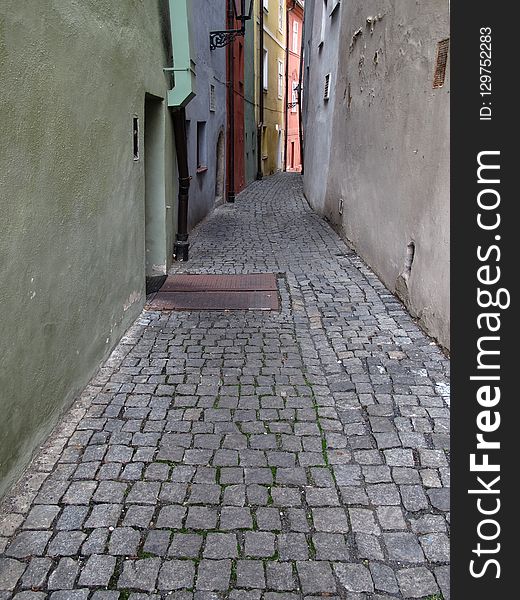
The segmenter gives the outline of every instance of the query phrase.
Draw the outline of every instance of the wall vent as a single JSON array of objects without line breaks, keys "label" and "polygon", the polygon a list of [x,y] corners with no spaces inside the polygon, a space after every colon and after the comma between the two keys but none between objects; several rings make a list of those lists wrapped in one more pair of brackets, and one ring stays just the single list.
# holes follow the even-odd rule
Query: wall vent
[{"label": "wall vent", "polygon": [[329,100],[330,96],[330,80],[331,74],[329,73],[325,75],[324,92],[324,97],[323,95],[324,100]]},{"label": "wall vent", "polygon": [[448,56],[450,39],[448,38],[438,42],[436,64],[433,82],[433,88],[439,88],[444,85]]},{"label": "wall vent", "polygon": [[209,108],[211,112],[215,112],[216,108],[216,104],[215,87],[213,84],[210,84],[209,103]]}]

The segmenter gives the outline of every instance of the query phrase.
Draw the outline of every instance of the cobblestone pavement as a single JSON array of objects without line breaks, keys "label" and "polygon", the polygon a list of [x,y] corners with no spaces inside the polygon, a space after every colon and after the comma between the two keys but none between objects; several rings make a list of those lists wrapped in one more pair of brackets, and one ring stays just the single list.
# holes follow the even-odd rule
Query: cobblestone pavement
[{"label": "cobblestone pavement", "polygon": [[159,596],[180,599],[287,600],[323,596],[350,600],[404,598],[449,599],[448,361],[368,268],[304,202],[299,175],[282,174],[251,185],[232,206],[221,207],[192,235],[191,262],[174,267],[174,272],[278,272],[282,311],[143,313],[47,443],[14,496],[5,503],[0,532],[0,598],[106,600]]}]

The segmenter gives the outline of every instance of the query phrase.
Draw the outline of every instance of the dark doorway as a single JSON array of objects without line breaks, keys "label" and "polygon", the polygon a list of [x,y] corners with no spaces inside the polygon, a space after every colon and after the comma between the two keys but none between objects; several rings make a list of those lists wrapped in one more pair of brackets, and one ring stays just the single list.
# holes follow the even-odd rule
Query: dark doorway
[{"label": "dark doorway", "polygon": [[224,198],[224,191],[225,181],[224,177],[225,161],[224,135],[222,131],[219,134],[216,149],[216,168],[215,191],[215,205],[220,204]]}]

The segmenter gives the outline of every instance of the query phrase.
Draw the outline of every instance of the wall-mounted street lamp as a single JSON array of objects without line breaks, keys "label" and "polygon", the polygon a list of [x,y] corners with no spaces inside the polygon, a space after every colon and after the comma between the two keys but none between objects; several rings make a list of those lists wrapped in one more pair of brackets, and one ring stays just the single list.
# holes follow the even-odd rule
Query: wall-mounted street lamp
[{"label": "wall-mounted street lamp", "polygon": [[246,9],[247,0],[231,0],[234,18],[241,23],[240,28],[227,30],[214,31],[210,32],[210,49],[213,50],[219,47],[223,47],[234,41],[235,38],[239,36],[243,36],[245,32],[245,22],[251,19],[254,0],[249,0],[249,7]]},{"label": "wall-mounted street lamp", "polygon": [[288,102],[287,105],[287,109],[291,109],[299,106],[300,100],[300,85],[298,82],[298,85],[293,88],[296,93],[297,100],[293,102]]}]

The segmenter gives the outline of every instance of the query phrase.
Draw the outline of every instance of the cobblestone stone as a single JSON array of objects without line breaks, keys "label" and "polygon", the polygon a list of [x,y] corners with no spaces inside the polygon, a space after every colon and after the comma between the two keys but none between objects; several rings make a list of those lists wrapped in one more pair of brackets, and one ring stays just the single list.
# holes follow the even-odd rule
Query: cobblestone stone
[{"label": "cobblestone stone", "polygon": [[98,555],[91,555],[87,561],[82,571],[79,581],[79,585],[90,586],[107,586],[113,574],[116,564],[116,560],[114,556]]},{"label": "cobblestone stone", "polygon": [[118,586],[121,590],[126,588],[151,592],[155,590],[155,585],[161,564],[160,558],[148,558],[140,560],[126,560],[123,564],[123,570],[118,581]]},{"label": "cobblestone stone", "polygon": [[35,505],[29,513],[23,524],[23,528],[35,530],[40,529],[47,529],[51,528],[53,521],[60,511],[60,507],[53,505]]},{"label": "cobblestone stone", "polygon": [[406,598],[421,598],[425,596],[436,594],[439,590],[432,572],[424,567],[418,567],[416,568],[402,569],[397,572],[397,578],[402,595]]},{"label": "cobblestone stone", "polygon": [[375,590],[370,572],[365,566],[358,564],[335,564],[334,570],[342,586],[349,592],[371,592]]},{"label": "cobblestone stone", "polygon": [[10,558],[0,558],[0,590],[13,590],[25,570],[26,566],[24,563]]},{"label": "cobblestone stone", "polygon": [[39,556],[43,555],[48,542],[52,534],[50,531],[23,531],[17,535],[7,549],[5,555],[17,558],[25,558],[33,556]]},{"label": "cobblestone stone", "polygon": [[257,560],[242,560],[237,562],[237,585],[240,587],[247,587],[263,589],[265,588],[266,584],[265,580],[264,567],[262,562]]},{"label": "cobblestone stone", "polygon": [[121,592],[131,600],[167,597],[176,600],[317,600],[324,595],[333,600],[420,598],[441,592],[449,598],[449,465],[449,408],[446,402],[449,362],[365,264],[305,203],[298,174],[280,174],[254,183],[238,196],[235,205],[222,205],[191,234],[190,261],[173,265],[172,273],[237,273],[270,272],[278,274],[279,311],[143,312],[37,457],[27,475],[28,489],[0,507],[0,599],[117,600]]},{"label": "cobblestone stone", "polygon": [[79,568],[78,562],[71,558],[61,558],[56,568],[49,577],[48,584],[48,590],[68,590],[73,589]]},{"label": "cobblestone stone", "polygon": [[81,531],[61,531],[63,532],[58,532],[49,545],[47,552],[49,556],[53,557],[60,556],[72,556],[77,554],[81,545],[86,538],[86,534]]},{"label": "cobblestone stone", "polygon": [[307,562],[297,562],[297,569],[303,593],[306,594],[329,594],[336,591],[336,584],[330,564],[325,562],[315,562],[307,561]]},{"label": "cobblestone stone", "polygon": [[157,586],[159,590],[173,590],[188,589],[193,587],[195,568],[193,563],[189,561],[173,560],[168,560],[163,563],[159,573],[158,582]]},{"label": "cobblestone stone", "polygon": [[197,590],[210,591],[223,591],[228,590],[231,572],[231,560],[202,560],[199,565],[196,586]]},{"label": "cobblestone stone", "polygon": [[43,587],[52,565],[52,560],[46,557],[44,558],[33,558],[30,562],[21,579],[21,587],[27,589],[35,589]]}]

